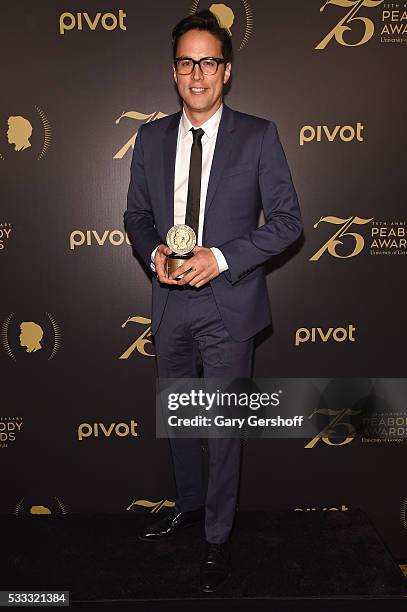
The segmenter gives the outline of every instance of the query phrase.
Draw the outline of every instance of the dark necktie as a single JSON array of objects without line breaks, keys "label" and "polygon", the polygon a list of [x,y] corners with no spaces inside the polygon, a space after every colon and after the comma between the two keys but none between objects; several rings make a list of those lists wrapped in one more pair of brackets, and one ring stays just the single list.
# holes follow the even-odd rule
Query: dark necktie
[{"label": "dark necktie", "polygon": [[202,166],[202,145],[201,141],[202,137],[205,132],[200,128],[197,129],[191,128],[193,136],[193,143],[191,149],[189,172],[187,204],[185,220],[185,224],[192,228],[195,232],[196,238],[198,241],[198,227],[199,221],[200,199],[201,178]]}]

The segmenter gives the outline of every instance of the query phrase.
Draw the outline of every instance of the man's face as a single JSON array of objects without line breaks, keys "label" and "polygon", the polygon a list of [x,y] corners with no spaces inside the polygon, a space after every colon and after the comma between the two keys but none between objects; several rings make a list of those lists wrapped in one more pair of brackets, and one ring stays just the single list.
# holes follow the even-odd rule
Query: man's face
[{"label": "man's face", "polygon": [[[199,65],[195,65],[192,73],[188,75],[178,75],[173,67],[174,79],[177,85],[178,91],[186,107],[194,112],[210,113],[211,110],[215,111],[220,105],[223,93],[223,86],[230,79],[231,63],[219,65],[217,72],[213,75],[203,75]],[[189,57],[196,60],[206,57],[222,58],[221,42],[208,31],[190,30],[181,36],[178,42],[176,54],[177,57]]]}]

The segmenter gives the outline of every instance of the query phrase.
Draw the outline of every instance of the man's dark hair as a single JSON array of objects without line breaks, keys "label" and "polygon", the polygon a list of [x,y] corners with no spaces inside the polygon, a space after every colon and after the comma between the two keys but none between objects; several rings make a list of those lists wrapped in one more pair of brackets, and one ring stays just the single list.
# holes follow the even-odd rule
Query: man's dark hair
[{"label": "man's dark hair", "polygon": [[216,37],[221,43],[222,54],[224,59],[228,62],[232,62],[233,51],[231,38],[226,29],[221,26],[216,16],[208,9],[197,12],[183,19],[174,27],[172,32],[173,54],[173,58],[175,61],[177,50],[178,39],[185,33],[190,30],[195,29],[207,31]]}]

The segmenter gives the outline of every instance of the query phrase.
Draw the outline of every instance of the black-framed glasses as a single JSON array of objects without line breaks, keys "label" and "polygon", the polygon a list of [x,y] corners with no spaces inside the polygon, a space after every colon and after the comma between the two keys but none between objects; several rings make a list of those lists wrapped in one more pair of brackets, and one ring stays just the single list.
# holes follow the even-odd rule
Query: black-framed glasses
[{"label": "black-framed glasses", "polygon": [[210,57],[204,57],[199,60],[195,60],[186,56],[181,58],[175,58],[174,62],[176,69],[176,73],[183,75],[188,75],[192,73],[197,63],[204,75],[213,75],[217,72],[219,64],[226,64],[227,62],[224,58]]}]

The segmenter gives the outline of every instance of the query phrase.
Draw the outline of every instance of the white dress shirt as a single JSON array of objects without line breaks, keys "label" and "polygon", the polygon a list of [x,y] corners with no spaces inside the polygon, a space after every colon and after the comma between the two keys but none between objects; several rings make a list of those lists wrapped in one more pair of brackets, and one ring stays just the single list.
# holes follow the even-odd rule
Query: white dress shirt
[{"label": "white dress shirt", "polygon": [[[190,128],[195,128],[186,115],[184,107],[179,125],[175,165],[174,190],[174,224],[184,224],[185,220],[187,203],[190,159],[193,136]],[[197,242],[197,246],[202,246],[202,240],[204,221],[205,205],[210,173],[219,125],[223,108],[223,103],[218,110],[204,123],[199,127],[205,131],[202,137],[202,165],[199,218]],[[221,251],[215,247],[210,247],[217,261],[220,273],[228,269],[228,265]],[[155,271],[154,259],[157,248],[151,254],[151,268]]]}]

